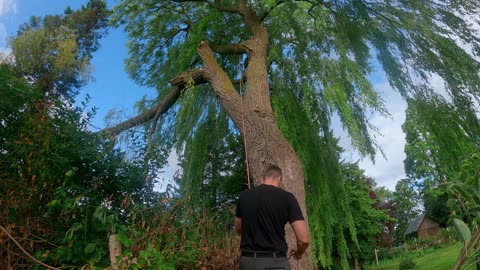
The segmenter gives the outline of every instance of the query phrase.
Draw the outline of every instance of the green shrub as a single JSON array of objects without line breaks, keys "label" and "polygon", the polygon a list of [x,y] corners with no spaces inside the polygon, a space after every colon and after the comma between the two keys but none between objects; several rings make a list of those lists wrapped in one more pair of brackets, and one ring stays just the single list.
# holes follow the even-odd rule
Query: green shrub
[{"label": "green shrub", "polygon": [[405,247],[403,246],[399,246],[401,247],[390,248],[388,249],[380,247],[378,250],[378,253],[379,259],[383,260],[387,260],[399,258],[404,256],[405,253],[407,253],[407,251]]},{"label": "green shrub", "polygon": [[128,230],[118,232],[117,239],[124,247],[119,269],[135,270],[140,269],[157,269],[168,270],[172,269],[195,270],[208,266],[209,270],[235,269],[239,259],[239,237],[234,234],[230,226],[226,226],[227,222],[222,225],[222,219],[218,218],[223,213],[219,210],[214,210],[198,208],[194,209],[189,203],[189,198],[167,198],[153,205],[139,205],[131,213],[132,223]]},{"label": "green shrub", "polygon": [[408,270],[415,269],[415,266],[416,264],[412,257],[404,257],[400,262],[399,266],[399,270]]}]

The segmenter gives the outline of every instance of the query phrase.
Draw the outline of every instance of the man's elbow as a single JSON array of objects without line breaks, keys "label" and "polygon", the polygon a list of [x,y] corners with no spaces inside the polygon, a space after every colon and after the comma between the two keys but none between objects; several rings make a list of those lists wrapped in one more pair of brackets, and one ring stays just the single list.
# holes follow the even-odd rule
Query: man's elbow
[{"label": "man's elbow", "polygon": [[310,244],[310,235],[307,224],[304,220],[300,220],[292,223],[291,224],[294,231],[297,239],[297,243],[302,245],[303,246],[308,247]]},{"label": "man's elbow", "polygon": [[298,244],[300,244],[306,247],[308,247],[310,244],[310,238],[308,237],[303,238],[297,239]]},{"label": "man's elbow", "polygon": [[308,229],[306,226],[304,232],[298,235],[297,241],[301,244],[306,248],[310,245],[310,240],[311,242],[310,236],[310,232],[309,234]]}]

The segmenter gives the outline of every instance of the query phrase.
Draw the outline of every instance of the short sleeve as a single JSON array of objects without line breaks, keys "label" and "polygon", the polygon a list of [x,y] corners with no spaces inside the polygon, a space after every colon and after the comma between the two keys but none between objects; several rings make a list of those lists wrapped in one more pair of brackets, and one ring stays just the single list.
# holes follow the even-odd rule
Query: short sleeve
[{"label": "short sleeve", "polygon": [[242,214],[240,203],[240,197],[237,201],[236,210],[236,217],[238,218],[242,218],[243,215]]},{"label": "short sleeve", "polygon": [[288,215],[289,215],[288,219],[290,223],[300,220],[304,220],[304,218],[301,210],[297,200],[294,196],[293,194],[289,193],[288,200]]}]

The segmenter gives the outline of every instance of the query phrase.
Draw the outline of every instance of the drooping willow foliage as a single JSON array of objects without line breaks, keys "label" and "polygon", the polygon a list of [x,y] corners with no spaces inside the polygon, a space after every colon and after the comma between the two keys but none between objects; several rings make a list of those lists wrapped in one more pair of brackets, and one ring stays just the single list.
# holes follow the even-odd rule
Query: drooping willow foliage
[{"label": "drooping willow foliage", "polygon": [[406,158],[404,162],[407,175],[413,179],[426,179],[438,183],[452,180],[460,168],[462,160],[474,151],[480,148],[480,123],[477,117],[474,113],[467,113],[460,111],[453,105],[447,102],[443,96],[436,94],[431,94],[426,96],[418,96],[408,101],[408,106],[405,124],[404,122],[403,129],[406,134],[406,139],[407,143],[405,147]]},{"label": "drooping willow foliage", "polygon": [[[467,116],[475,113],[475,102],[480,96],[479,62],[474,58],[480,56],[479,37],[472,29],[468,16],[479,12],[480,4],[477,0],[453,1],[422,1],[400,0],[376,1],[353,0],[295,1],[264,0],[248,2],[251,8],[261,17],[270,37],[268,61],[273,109],[281,130],[300,156],[305,172],[308,210],[316,263],[324,267],[346,267],[349,255],[346,238],[355,239],[355,231],[340,173],[337,143],[330,130],[332,114],[338,114],[356,149],[363,155],[373,157],[376,147],[373,137],[375,130],[368,121],[367,113],[373,111],[388,114],[380,95],[373,87],[370,75],[378,69],[382,70],[393,88],[407,98],[419,93],[434,92],[430,82],[432,76],[438,76],[445,81],[445,88],[452,101],[450,105]],[[160,101],[169,91],[168,81],[184,70],[202,66],[195,49],[203,39],[219,44],[237,44],[250,36],[241,17],[237,14],[221,12],[213,5],[233,6],[239,1],[162,1],[148,0],[138,1],[124,0],[115,8],[113,21],[118,26],[123,26],[130,38],[129,44],[130,56],[126,62],[128,72],[137,83],[157,87]],[[191,193],[198,192],[199,186],[208,186],[216,176],[232,176],[243,156],[243,151],[228,141],[241,140],[214,97],[210,88],[204,85],[185,91],[180,100],[165,117],[154,135],[159,145],[166,141],[177,147],[181,156],[184,173],[182,188]],[[248,65],[248,58],[219,54],[216,58],[232,79],[238,78],[239,64]],[[230,153],[233,161],[223,168],[212,169],[213,160],[225,160]],[[461,42],[472,49],[467,52],[460,47]],[[245,184],[245,178],[238,176],[239,181]]]},{"label": "drooping willow foliage", "polygon": [[[311,103],[312,108],[318,108],[317,100],[298,92],[302,99],[300,102],[294,97],[292,92],[287,91],[279,92],[272,95],[273,107],[281,130],[301,158],[305,173],[305,187],[307,191],[307,208],[309,212],[309,222],[313,239],[312,244],[317,264],[332,265],[336,263],[334,258],[340,258],[341,269],[348,269],[347,259],[349,255],[346,236],[355,240],[356,233],[345,190],[344,183],[341,177],[339,160],[340,150],[334,137],[329,128],[329,119],[326,111],[317,111],[305,109],[304,103]],[[321,134],[312,132],[314,130],[319,130]]]},{"label": "drooping willow foliage", "polygon": [[[229,126],[230,124],[227,116],[220,108],[217,104],[213,102],[209,104],[204,116],[205,119],[196,127],[196,131],[192,135],[185,139],[184,149],[178,149],[182,162],[183,174],[180,180],[180,188],[182,195],[191,196],[194,203],[208,209],[212,209],[232,206],[235,201],[234,199],[238,193],[246,188],[246,171],[244,159],[243,145],[240,138],[239,134]],[[180,116],[185,112],[181,111]],[[228,219],[230,224],[231,218]]]},{"label": "drooping willow foliage", "polygon": [[450,184],[455,182],[458,178],[458,174],[463,170],[463,161],[480,150],[480,122],[474,111],[465,111],[451,103],[443,96],[437,93],[425,93],[408,100],[408,105],[405,122],[402,127],[406,135],[404,168],[409,179],[404,181],[416,181],[420,187],[419,191],[424,202],[425,211],[429,216],[446,225],[450,216],[451,210],[447,203],[449,196],[452,192]]}]

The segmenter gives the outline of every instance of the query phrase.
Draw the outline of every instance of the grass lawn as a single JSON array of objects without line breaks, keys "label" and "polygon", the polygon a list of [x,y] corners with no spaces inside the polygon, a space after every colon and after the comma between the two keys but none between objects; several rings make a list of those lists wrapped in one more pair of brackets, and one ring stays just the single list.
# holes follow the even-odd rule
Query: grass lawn
[{"label": "grass lawn", "polygon": [[[430,251],[419,257],[414,258],[416,265],[415,269],[422,270],[447,270],[452,269],[461,248],[462,244],[459,243],[452,246]],[[380,261],[379,267],[375,266],[368,268],[371,270],[398,270],[399,260],[391,260],[387,261]],[[474,270],[473,266],[466,269],[470,269]]]}]

